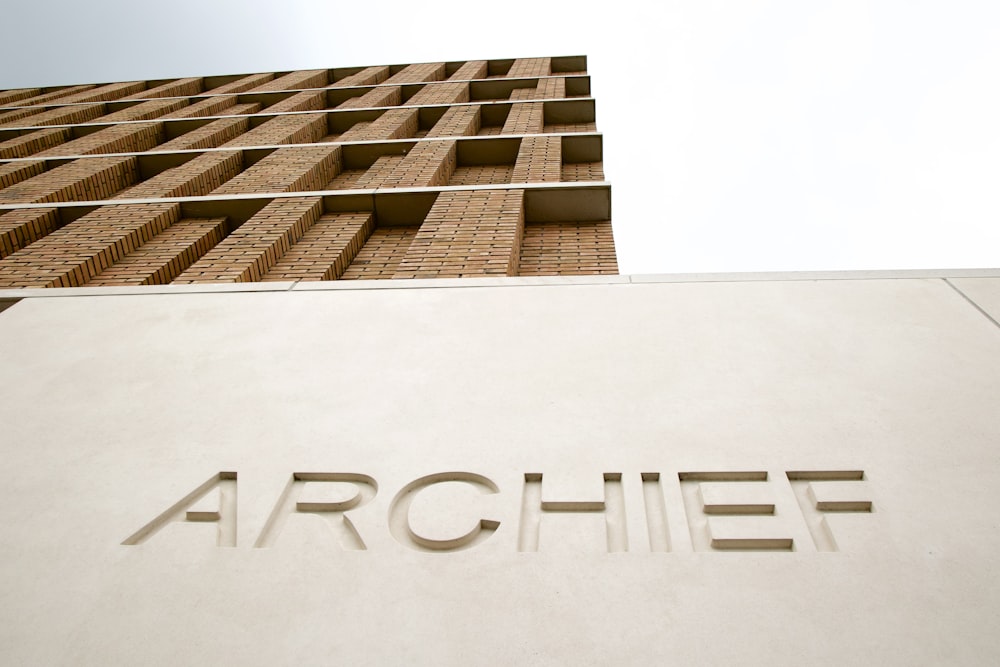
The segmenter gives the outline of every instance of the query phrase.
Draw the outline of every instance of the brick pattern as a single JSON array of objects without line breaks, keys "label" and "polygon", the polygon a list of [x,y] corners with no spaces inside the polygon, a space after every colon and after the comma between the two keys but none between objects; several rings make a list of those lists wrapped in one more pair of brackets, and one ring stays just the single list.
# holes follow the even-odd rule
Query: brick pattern
[{"label": "brick pattern", "polygon": [[125,97],[122,99],[152,99],[164,97],[184,97],[197,94],[201,92],[203,79],[200,77],[191,77],[168,82]]},{"label": "brick pattern", "polygon": [[512,173],[511,181],[518,183],[549,182],[558,182],[562,179],[561,137],[539,136],[537,137],[527,137],[521,140],[519,151]]},{"label": "brick pattern", "polygon": [[588,162],[586,163],[571,163],[562,165],[562,181],[566,182],[577,181],[604,181],[603,162]]},{"label": "brick pattern", "polygon": [[173,280],[174,284],[187,284],[205,282],[238,282],[259,281],[303,234],[315,223],[322,213],[322,199],[317,197],[297,197],[274,200],[233,232],[225,239]]},{"label": "brick pattern", "polygon": [[40,151],[59,145],[71,138],[71,130],[64,128],[53,128],[55,129],[42,130],[23,135],[4,141],[0,142],[0,159],[21,158],[36,154]]},{"label": "brick pattern", "polygon": [[87,283],[91,286],[134,285],[154,285],[167,284],[225,238],[227,222],[226,218],[207,219],[181,219],[134,251],[101,272]]},{"label": "brick pattern", "polygon": [[139,184],[126,189],[116,195],[117,199],[135,199],[165,197],[186,197],[207,195],[238,174],[242,168],[242,153],[238,151],[224,151],[203,154],[181,165],[166,170]]},{"label": "brick pattern", "polygon": [[129,95],[145,90],[146,86],[145,82],[141,81],[134,81],[132,82],[126,82],[110,84],[77,93],[60,98],[59,103],[62,104],[117,100]]},{"label": "brick pattern", "polygon": [[328,71],[324,70],[312,70],[292,72],[251,89],[249,92],[263,92],[325,87],[328,83]]},{"label": "brick pattern", "polygon": [[407,105],[434,105],[464,103],[470,101],[470,88],[467,82],[447,82],[436,84],[429,84],[424,87],[406,102]]},{"label": "brick pattern", "polygon": [[218,195],[256,192],[267,193],[320,190],[339,173],[342,165],[340,146],[321,145],[313,147],[278,149],[212,192]]},{"label": "brick pattern", "polygon": [[510,111],[501,131],[502,134],[535,134],[543,132],[544,112],[542,103],[532,102],[512,104]]},{"label": "brick pattern", "polygon": [[85,155],[107,153],[142,152],[156,146],[163,140],[164,134],[163,124],[159,122],[140,123],[112,126],[37,153],[38,156],[54,156]]},{"label": "brick pattern", "polygon": [[366,86],[378,84],[384,82],[389,76],[389,66],[375,66],[368,67],[354,74],[343,78],[328,86],[332,88],[359,86]]},{"label": "brick pattern", "polygon": [[387,156],[379,158],[367,174],[358,181],[358,187],[432,187],[446,185],[457,164],[457,148],[454,141],[419,142],[405,157]]},{"label": "brick pattern", "polygon": [[400,263],[417,233],[417,227],[411,226],[377,227],[340,278],[346,280],[391,279],[395,274]]},{"label": "brick pattern", "polygon": [[38,95],[42,91],[38,88],[26,88],[24,89],[11,89],[0,92],[0,105],[10,105],[30,98]]},{"label": "brick pattern", "polygon": [[51,209],[22,209],[0,214],[0,259],[4,258],[53,232],[59,227],[60,220],[58,210]]},{"label": "brick pattern", "polygon": [[588,132],[597,132],[596,123],[592,122],[586,123],[564,124],[546,124],[544,127],[544,133],[565,133]]},{"label": "brick pattern", "polygon": [[[501,186],[490,190],[442,191],[421,226],[379,227],[373,213],[326,213],[320,197],[277,198],[226,238],[230,225],[224,220],[180,220],[180,207],[169,203],[106,205],[63,227],[58,209],[20,209],[0,214],[0,286],[149,284],[255,280],[309,280],[613,273],[617,270],[610,222],[525,224],[523,183],[604,181],[602,162],[561,164],[562,133],[596,132],[595,123],[545,123],[543,99],[566,98],[566,72],[553,76],[549,57],[515,60],[507,73],[490,76],[488,60],[463,62],[449,77],[444,63],[408,64],[392,75],[388,66],[367,67],[331,83],[329,70],[250,74],[206,91],[200,76],[151,85],[143,81],[69,87],[43,94],[39,88],[0,92],[0,102],[26,108],[0,111],[0,128],[98,122],[110,126],[38,129],[0,142],[0,159],[30,158],[20,162],[0,163],[0,203],[15,204],[111,199],[121,200],[354,189]],[[514,164],[458,164],[456,136],[523,135]],[[137,157],[87,157],[50,168],[39,158],[153,151],[228,149],[200,154],[141,182]],[[513,78],[512,103],[494,108],[508,115],[501,125],[482,126],[482,106],[470,103],[472,79]],[[373,120],[358,121],[340,135],[328,129],[327,91],[302,89],[358,87],[337,109],[385,109]],[[369,167],[344,170],[342,142],[388,141],[418,139],[398,146],[407,153],[380,156]],[[262,110],[262,102],[240,103],[236,94],[289,90],[287,97],[263,109],[264,117],[247,117]],[[243,147],[288,145],[246,167]],[[111,100],[135,100],[132,106],[107,113]],[[402,84],[423,84],[416,93],[404,102]],[[164,120],[206,118],[199,127]],[[415,106],[447,106],[424,114]]]},{"label": "brick pattern", "polygon": [[370,90],[362,95],[350,98],[337,106],[336,109],[366,108],[370,108],[390,106],[398,106],[402,101],[402,89],[397,86],[381,86]]},{"label": "brick pattern", "polygon": [[504,276],[517,276],[524,223],[523,190],[492,190],[488,191],[449,191],[440,194],[419,229],[393,277],[397,278],[426,278]]},{"label": "brick pattern", "polygon": [[97,85],[91,84],[72,86],[47,93],[42,94],[29,98],[21,100],[19,104],[24,106],[35,105],[50,103],[63,103],[68,96],[84,91],[95,89]]},{"label": "brick pattern", "polygon": [[185,99],[168,99],[143,102],[131,107],[99,117],[95,122],[104,123],[147,120],[160,117],[166,114],[187,107],[189,102]]},{"label": "brick pattern", "polygon": [[245,76],[223,85],[207,90],[205,94],[218,95],[245,92],[264,84],[274,79],[274,73],[263,73]]},{"label": "brick pattern", "polygon": [[373,214],[366,212],[328,214],[321,216],[274,265],[263,278],[264,281],[310,281],[338,279],[358,253],[373,230],[374,222]]},{"label": "brick pattern", "polygon": [[443,80],[445,75],[446,63],[424,63],[409,65],[387,79],[385,83],[396,84],[401,84]]},{"label": "brick pattern", "polygon": [[[225,115],[232,115],[238,98],[234,95],[228,96],[212,97],[200,100],[186,106],[176,111],[164,115],[163,118],[171,119],[188,118],[193,118],[202,116]],[[252,105],[258,109],[260,105]]]},{"label": "brick pattern", "polygon": [[298,143],[313,143],[323,138],[327,133],[327,119],[325,114],[301,114],[303,115],[280,116],[274,118],[222,145],[223,147],[242,146],[255,146],[276,145]]},{"label": "brick pattern", "polygon": [[475,136],[480,130],[480,110],[478,106],[459,106],[448,109],[426,135],[430,138],[453,136]]},{"label": "brick pattern", "polygon": [[558,223],[533,223],[525,226],[521,249],[519,276],[586,275],[603,274],[614,275],[618,273],[615,249],[610,221],[598,222]]},{"label": "brick pattern", "polygon": [[[42,161],[32,161],[28,162],[13,162],[0,165],[0,189],[9,187],[24,180],[42,173],[45,169],[45,163]],[[0,191],[0,198],[4,194]]]},{"label": "brick pattern", "polygon": [[483,79],[487,77],[488,69],[488,62],[484,60],[470,61],[463,64],[449,79],[454,80],[464,80]]},{"label": "brick pattern", "polygon": [[293,95],[288,98],[266,108],[266,112],[271,113],[303,111],[312,111],[325,109],[326,105],[326,94],[323,92],[313,92],[307,91]]},{"label": "brick pattern", "polygon": [[132,157],[80,159],[58,167],[0,191],[0,203],[35,203],[81,201],[90,201],[108,198],[137,180],[137,159]]},{"label": "brick pattern", "polygon": [[566,97],[565,82],[565,78],[559,77],[555,78],[540,79],[535,88],[517,88],[512,91],[509,98],[511,100],[554,99]]},{"label": "brick pattern", "polygon": [[530,78],[544,76],[549,76],[551,73],[551,58],[532,58],[516,59],[507,74],[507,78]]},{"label": "brick pattern", "polygon": [[450,186],[465,185],[507,184],[512,182],[512,174],[514,167],[510,165],[477,165],[458,167],[448,182]]},{"label": "brick pattern", "polygon": [[233,141],[247,131],[249,127],[249,118],[222,118],[185,133],[171,140],[156,146],[156,151],[168,151],[215,148]]},{"label": "brick pattern", "polygon": [[76,105],[45,110],[39,110],[25,109],[0,116],[0,127],[30,127],[65,124],[82,123],[94,120],[101,116],[105,110],[105,105],[101,103],[83,105]]},{"label": "brick pattern", "polygon": [[93,277],[165,229],[179,218],[180,204],[146,204],[102,207],[30,244],[0,261],[0,287],[74,287],[84,285]]}]

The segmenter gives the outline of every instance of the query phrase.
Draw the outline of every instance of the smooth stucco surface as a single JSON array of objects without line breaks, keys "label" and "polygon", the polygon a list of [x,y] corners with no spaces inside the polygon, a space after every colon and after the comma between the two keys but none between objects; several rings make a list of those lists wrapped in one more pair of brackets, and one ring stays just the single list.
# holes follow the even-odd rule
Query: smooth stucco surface
[{"label": "smooth stucco surface", "polygon": [[[581,284],[28,298],[0,313],[0,451],[5,479],[0,491],[0,655],[9,664],[830,664],[994,664],[1000,655],[996,496],[1000,483],[1000,329],[941,279]],[[264,540],[265,525],[296,472],[357,473],[374,479],[378,493],[348,515],[368,550],[343,550],[343,525],[316,514],[286,514],[282,529]],[[219,471],[236,471],[236,547],[217,546],[215,524],[171,523],[138,546],[121,545],[125,539]],[[433,553],[402,544],[389,527],[394,496],[416,478],[450,470],[490,479],[499,492],[461,482],[436,485],[412,498],[410,526],[428,537],[445,540],[471,530],[480,518],[500,522],[496,532],[463,551]],[[838,550],[819,552],[785,473],[806,470],[864,470],[864,481],[817,484],[815,493],[871,501],[873,511],[824,515]],[[701,502],[774,502],[774,517],[711,517],[718,534],[790,537],[792,551],[696,551],[704,536]],[[518,551],[523,524],[538,512],[521,508],[526,473],[542,473],[541,501],[599,501],[609,487],[607,514],[542,514],[537,551]],[[680,483],[678,472],[768,471],[767,482]],[[315,482],[300,500],[341,502],[359,487]],[[956,280],[968,297],[996,298],[996,284],[977,279]],[[664,531],[647,529],[647,503],[661,492]],[[215,511],[220,505],[210,494],[191,509]]]}]

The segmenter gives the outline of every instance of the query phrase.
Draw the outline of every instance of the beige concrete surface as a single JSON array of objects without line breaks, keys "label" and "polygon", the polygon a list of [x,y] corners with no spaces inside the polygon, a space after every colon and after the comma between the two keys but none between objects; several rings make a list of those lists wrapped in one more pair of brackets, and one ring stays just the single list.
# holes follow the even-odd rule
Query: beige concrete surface
[{"label": "beige concrete surface", "polygon": [[609,664],[995,664],[1000,653],[996,496],[1000,483],[1000,331],[942,279],[673,283],[86,296],[23,299],[0,314],[0,528],[0,661],[6,664],[162,665]]},{"label": "beige concrete surface", "polygon": [[964,278],[950,278],[949,282],[986,314],[996,322],[1000,322],[1000,277]]}]

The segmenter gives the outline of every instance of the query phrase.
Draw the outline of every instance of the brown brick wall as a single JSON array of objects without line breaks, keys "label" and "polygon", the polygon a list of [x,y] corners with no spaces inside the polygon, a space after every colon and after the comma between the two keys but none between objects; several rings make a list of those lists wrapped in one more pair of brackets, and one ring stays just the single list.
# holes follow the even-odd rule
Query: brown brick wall
[{"label": "brown brick wall", "polygon": [[184,99],[168,99],[143,102],[131,107],[99,117],[94,122],[107,123],[127,121],[138,121],[156,118],[188,106],[188,101]]},{"label": "brown brick wall", "polygon": [[374,121],[363,125],[358,124],[348,130],[338,138],[338,141],[365,141],[398,139],[412,137],[417,132],[419,115],[416,109],[389,109]]},{"label": "brown brick wall", "polygon": [[59,226],[59,219],[58,210],[51,209],[22,209],[0,214],[0,259],[4,258],[25,247],[52,232]]},{"label": "brown brick wall", "polygon": [[[164,115],[163,118],[171,119],[188,118],[193,118],[203,116],[226,115],[232,115],[237,103],[237,98],[234,94],[233,96],[221,96],[202,99],[178,110]],[[260,105],[252,105],[258,109]]]},{"label": "brown brick wall", "polygon": [[327,134],[327,120],[325,114],[300,114],[302,115],[278,116],[222,145],[223,147],[244,146],[259,146],[298,143],[315,143]]},{"label": "brown brick wall", "polygon": [[249,118],[222,118],[190,131],[155,147],[156,151],[166,151],[213,148],[223,145],[227,142],[231,142],[248,130],[249,126]]},{"label": "brown brick wall", "polygon": [[410,106],[464,103],[469,101],[469,84],[465,82],[446,82],[448,83],[430,84],[426,85],[405,103]]},{"label": "brown brick wall", "polygon": [[208,219],[181,219],[88,281],[89,286],[132,285],[154,285],[167,284],[220,242],[226,235],[226,218]]},{"label": "brown brick wall", "polygon": [[551,74],[551,58],[534,58],[516,59],[507,74],[507,78],[527,78],[543,76],[547,76]]},{"label": "brown brick wall", "polygon": [[205,282],[238,282],[259,281],[322,214],[322,199],[317,197],[297,197],[274,200],[248,220],[214,248],[172,281],[177,284],[185,284]]},{"label": "brown brick wall", "polygon": [[26,88],[22,89],[10,89],[0,92],[0,105],[12,105],[36,96],[42,91],[38,88]]},{"label": "brown brick wall", "polygon": [[387,156],[379,159],[370,171],[358,181],[358,187],[430,187],[446,185],[456,166],[456,145],[454,141],[438,141],[417,143],[406,156],[400,159],[396,156]]},{"label": "brown brick wall", "polygon": [[504,276],[517,275],[520,252],[520,241],[524,226],[523,190],[491,190],[487,191],[452,191],[440,193],[400,263],[394,278],[426,278]]},{"label": "brown brick wall", "polygon": [[540,80],[535,88],[518,88],[513,90],[510,95],[509,99],[514,100],[549,99],[566,98],[565,85],[565,79],[561,77],[558,78],[549,78]]},{"label": "brown brick wall", "polygon": [[29,156],[51,147],[59,145],[68,140],[71,135],[71,130],[64,128],[55,128],[33,132],[0,142],[0,159],[21,158]]},{"label": "brown brick wall", "polygon": [[341,169],[341,150],[339,146],[320,145],[313,147],[303,147],[278,149],[217,189],[212,193],[218,195],[247,193],[254,192],[267,193],[318,190],[322,189]]},{"label": "brown brick wall", "polygon": [[84,85],[71,86],[62,89],[42,94],[29,98],[20,101],[19,104],[24,106],[51,103],[62,103],[68,97],[83,91],[92,90],[97,86],[93,84],[86,84]]},{"label": "brown brick wall", "polygon": [[412,64],[407,66],[387,79],[386,83],[396,84],[413,83],[429,81],[439,81],[443,79],[445,75],[445,63],[425,63],[421,64]]},{"label": "brown brick wall", "polygon": [[313,92],[305,91],[294,95],[266,108],[267,113],[291,112],[300,111],[311,111],[325,109],[326,105],[326,95],[323,91],[317,92]]},{"label": "brown brick wall", "polygon": [[272,73],[263,73],[244,76],[229,83],[205,91],[206,94],[214,95],[218,95],[244,92],[273,80],[275,75]]},{"label": "brown brick wall", "polygon": [[285,281],[290,280],[313,281],[338,279],[357,254],[371,233],[374,226],[373,214],[367,212],[337,213],[322,215],[274,265],[263,278],[264,281]]},{"label": "brown brick wall", "polygon": [[613,237],[610,221],[598,222],[558,223],[533,223],[526,225],[522,242],[519,275],[526,276],[584,275],[602,274],[615,275],[618,271]]},{"label": "brown brick wall", "polygon": [[238,151],[221,151],[202,154],[186,163],[166,170],[139,184],[129,188],[116,195],[116,199],[137,199],[163,197],[187,197],[207,195],[238,174],[242,167],[242,153]]},{"label": "brown brick wall", "polygon": [[109,84],[88,90],[59,98],[59,104],[76,103],[117,100],[129,95],[145,90],[146,84],[142,81],[134,81]]},{"label": "brown brick wall", "polygon": [[34,177],[0,191],[0,203],[38,203],[100,200],[107,198],[138,180],[137,159],[133,157],[80,159],[52,169]]},{"label": "brown brick wall", "polygon": [[541,133],[543,128],[544,114],[543,104],[535,102],[513,103],[502,129],[501,134],[532,134]]},{"label": "brown brick wall", "polygon": [[94,276],[162,231],[179,218],[180,204],[111,205],[102,207],[49,234],[0,261],[0,287],[68,287],[84,285]]},{"label": "brown brick wall", "polygon": [[328,82],[328,72],[325,70],[312,70],[292,72],[253,88],[248,92],[261,92],[325,87]]},{"label": "brown brick wall", "polygon": [[453,186],[464,185],[504,184],[512,182],[512,174],[514,167],[510,165],[477,165],[457,167],[448,184]]},{"label": "brown brick wall", "polygon": [[588,162],[586,163],[576,163],[564,164],[562,167],[562,181],[566,182],[577,181],[604,181],[603,162]]},{"label": "brown brick wall", "polygon": [[469,61],[462,65],[449,79],[456,80],[460,80],[483,79],[487,77],[488,69],[488,62],[483,60],[477,61]]},{"label": "brown brick wall", "polygon": [[163,140],[164,134],[163,125],[160,121],[112,126],[37,153],[38,156],[52,156],[85,155],[107,153],[142,152],[155,146]]},{"label": "brown brick wall", "polygon": [[339,109],[362,108],[372,108],[390,106],[396,106],[400,104],[402,100],[401,94],[402,90],[399,86],[381,86],[370,90],[362,95],[348,99],[335,108]]},{"label": "brown brick wall", "polygon": [[163,97],[184,97],[199,94],[202,90],[202,77],[192,77],[177,80],[159,85],[125,97],[121,99],[153,99]]},{"label": "brown brick wall", "polygon": [[596,123],[592,122],[587,123],[565,124],[546,124],[544,127],[544,133],[564,133],[587,132],[597,132]]},{"label": "brown brick wall", "polygon": [[341,277],[342,280],[389,279],[393,278],[402,259],[417,233],[417,227],[413,226],[377,227]]},{"label": "brown brick wall", "polygon": [[389,76],[389,66],[374,66],[368,67],[355,74],[347,76],[333,83],[330,87],[341,87],[364,86],[373,85],[384,82]]},{"label": "brown brick wall", "polygon": [[558,182],[562,179],[561,170],[562,165],[561,152],[561,137],[539,136],[537,137],[527,137],[521,140],[519,151],[513,170],[511,178],[513,183],[554,182]]},{"label": "brown brick wall", "polygon": [[32,109],[25,109],[0,116],[0,127],[30,127],[52,125],[80,123],[91,121],[101,116],[105,110],[105,105],[101,103],[96,104],[76,105],[65,107],[59,107],[34,113]]},{"label": "brown brick wall", "polygon": [[[24,180],[42,173],[45,169],[45,163],[42,161],[32,161],[28,162],[13,162],[0,165],[0,189],[9,187]],[[0,191],[0,198],[4,194]]]},{"label": "brown brick wall", "polygon": [[457,106],[447,110],[427,134],[427,138],[451,136],[475,136],[480,130],[480,108],[476,106]]}]

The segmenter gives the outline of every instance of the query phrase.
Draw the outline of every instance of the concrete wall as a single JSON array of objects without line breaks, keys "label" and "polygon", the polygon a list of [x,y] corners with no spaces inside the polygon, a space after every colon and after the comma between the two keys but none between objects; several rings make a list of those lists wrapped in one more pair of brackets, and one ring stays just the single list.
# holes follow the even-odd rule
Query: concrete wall
[{"label": "concrete wall", "polygon": [[630,277],[352,285],[267,283],[222,292],[220,287],[7,291],[0,298],[25,298],[0,313],[0,461],[0,656],[9,664],[831,664],[994,664],[1000,652],[996,497],[1000,482],[1000,276],[968,273],[911,274],[657,278]]}]

